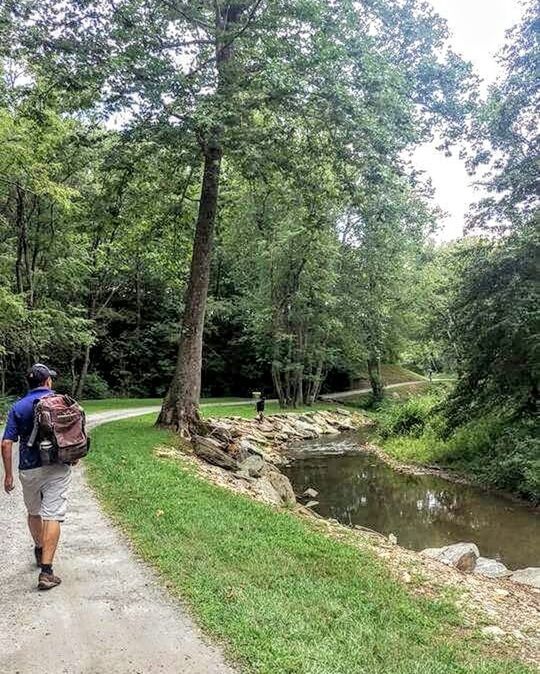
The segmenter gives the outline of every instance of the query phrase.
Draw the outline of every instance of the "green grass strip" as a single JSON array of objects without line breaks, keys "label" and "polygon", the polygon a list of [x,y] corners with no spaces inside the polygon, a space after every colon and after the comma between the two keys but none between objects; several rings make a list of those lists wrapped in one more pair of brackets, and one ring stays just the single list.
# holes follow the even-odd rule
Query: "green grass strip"
[{"label": "green grass strip", "polygon": [[288,512],[276,510],[203,481],[179,461],[155,458],[152,451],[157,444],[171,444],[172,438],[167,432],[154,429],[149,416],[104,425],[93,431],[94,446],[87,460],[89,478],[108,511],[116,518],[133,542],[136,550],[158,570],[172,592],[186,601],[202,628],[219,641],[243,672],[268,674],[522,674],[531,671],[522,665],[482,657],[480,647],[462,643],[455,635],[461,619],[449,603],[412,597],[391,577],[380,560],[371,553],[326,537]]}]

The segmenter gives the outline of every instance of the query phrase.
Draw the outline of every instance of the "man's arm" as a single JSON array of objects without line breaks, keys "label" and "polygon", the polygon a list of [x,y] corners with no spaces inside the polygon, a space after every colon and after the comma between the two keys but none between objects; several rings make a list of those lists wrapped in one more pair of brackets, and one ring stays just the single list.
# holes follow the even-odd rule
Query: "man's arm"
[{"label": "man's arm", "polygon": [[1,449],[2,453],[2,459],[4,467],[4,488],[7,494],[14,489],[14,481],[12,459],[12,451],[13,443],[18,441],[18,426],[17,421],[13,407],[12,407],[9,412],[3,436]]},{"label": "man's arm", "polygon": [[8,493],[14,489],[14,479],[12,465],[12,453],[13,441],[8,439],[2,439],[2,459],[4,467],[4,490]]}]

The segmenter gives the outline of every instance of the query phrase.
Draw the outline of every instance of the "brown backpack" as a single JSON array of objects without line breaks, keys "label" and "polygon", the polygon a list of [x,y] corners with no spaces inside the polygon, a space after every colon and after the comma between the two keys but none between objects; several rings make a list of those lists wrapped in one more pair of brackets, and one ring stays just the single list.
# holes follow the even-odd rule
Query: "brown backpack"
[{"label": "brown backpack", "polygon": [[41,398],[34,405],[34,426],[28,445],[33,446],[37,439],[39,445],[42,464],[61,463],[71,464],[86,456],[90,447],[90,441],[86,431],[86,422],[85,413],[81,406],[70,396],[51,393]]}]

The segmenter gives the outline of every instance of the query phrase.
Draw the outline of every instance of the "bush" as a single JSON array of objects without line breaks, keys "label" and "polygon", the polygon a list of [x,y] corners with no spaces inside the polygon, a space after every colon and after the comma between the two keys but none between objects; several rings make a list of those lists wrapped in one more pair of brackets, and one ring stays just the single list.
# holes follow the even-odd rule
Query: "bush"
[{"label": "bush", "polygon": [[504,410],[474,419],[463,425],[449,429],[441,407],[441,397],[432,393],[412,398],[404,402],[384,402],[376,414],[379,424],[379,434],[387,451],[401,461],[411,462],[436,463],[469,473],[488,486],[518,494],[534,502],[540,501],[540,440],[536,437],[534,420],[515,420]]},{"label": "bush", "polygon": [[508,418],[491,416],[470,422],[456,431],[446,445],[446,460],[450,463],[465,468],[489,486],[517,493],[533,501],[540,501],[540,442],[535,433],[534,421],[512,421]]},{"label": "bush", "polygon": [[89,373],[86,375],[82,398],[87,399],[104,399],[111,396],[111,392],[107,383],[98,373]]},{"label": "bush", "polygon": [[15,400],[16,398],[13,396],[7,396],[5,397],[0,397],[0,421],[4,421],[6,419],[9,409]]},{"label": "bush", "polygon": [[440,404],[440,397],[433,393],[409,398],[404,403],[392,402],[385,402],[381,404],[377,414],[380,435],[385,439],[392,436],[405,435],[417,438],[421,436],[426,428],[427,424],[433,421]]}]

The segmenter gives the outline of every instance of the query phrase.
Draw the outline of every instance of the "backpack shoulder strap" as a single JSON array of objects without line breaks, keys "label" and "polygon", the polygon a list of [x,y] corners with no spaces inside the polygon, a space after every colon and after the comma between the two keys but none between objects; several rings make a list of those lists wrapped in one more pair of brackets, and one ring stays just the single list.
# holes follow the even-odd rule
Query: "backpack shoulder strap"
[{"label": "backpack shoulder strap", "polygon": [[33,426],[31,434],[27,443],[27,447],[33,447],[39,433],[39,416],[37,408],[40,402],[45,398],[51,397],[56,394],[50,393],[40,397],[33,401]]}]

